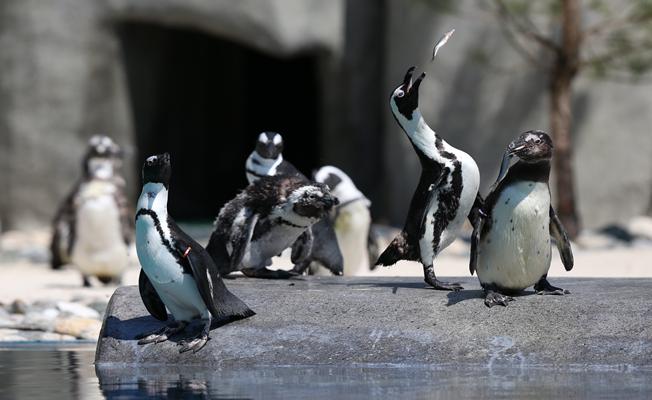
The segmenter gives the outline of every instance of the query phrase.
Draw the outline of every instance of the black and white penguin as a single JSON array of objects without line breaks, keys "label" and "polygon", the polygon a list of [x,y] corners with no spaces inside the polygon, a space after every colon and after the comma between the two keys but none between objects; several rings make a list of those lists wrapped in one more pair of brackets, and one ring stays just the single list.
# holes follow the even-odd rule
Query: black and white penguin
[{"label": "black and white penguin", "polygon": [[300,263],[310,256],[313,245],[311,226],[324,217],[338,202],[325,185],[318,183],[308,183],[301,176],[277,175],[275,176],[264,176],[256,180],[222,208],[215,222],[215,229],[210,238],[207,250],[221,269],[223,274],[238,270],[251,277],[266,278],[288,278],[297,274],[282,270],[274,271],[267,269],[271,262],[271,258],[292,245],[292,263]]},{"label": "black and white penguin", "polygon": [[136,246],[138,258],[142,267],[139,279],[139,288],[142,300],[150,314],[161,321],[168,320],[167,308],[174,318],[174,322],[155,332],[141,335],[139,344],[158,343],[167,340],[170,336],[182,332],[193,319],[201,319],[203,326],[201,332],[196,336],[180,342],[180,352],[200,350],[208,341],[212,318],[236,320],[254,315],[247,305],[229,291],[224,284],[217,267],[205,249],[179,228],[167,212],[168,194],[171,171],[170,155],[166,153],[149,157],[144,164],[142,173],[143,187],[137,204],[136,223]]},{"label": "black and white penguin", "polygon": [[[285,160],[282,155],[284,144],[283,138],[279,133],[271,132],[263,132],[259,136],[254,150],[247,159],[246,164],[247,179],[250,184],[264,176],[286,175],[302,177],[306,183],[310,183],[309,179],[292,164]],[[322,265],[336,275],[341,275],[343,271],[343,258],[332,223],[328,218],[324,218],[311,228],[315,245],[311,254],[302,262],[295,264],[293,271],[299,274],[303,273],[312,265]]]},{"label": "black and white penguin", "polygon": [[459,284],[439,281],[435,275],[433,265],[434,258],[455,240],[473,207],[477,207],[481,200],[477,195],[479,184],[479,172],[475,161],[466,153],[448,144],[427,125],[418,108],[418,99],[419,87],[426,73],[422,73],[413,83],[412,77],[415,67],[410,67],[407,72],[402,84],[395,89],[390,98],[390,104],[393,115],[410,140],[421,163],[422,171],[418,185],[412,198],[404,228],[377,260],[377,264],[386,266],[394,264],[400,260],[420,261],[423,265],[425,282],[436,289],[451,290],[462,290]]},{"label": "black and white penguin", "polygon": [[470,267],[471,275],[476,271],[480,282],[485,291],[485,304],[489,307],[498,304],[505,306],[514,299],[506,295],[518,292],[533,285],[538,294],[565,294],[562,289],[553,286],[546,280],[551,261],[551,235],[555,240],[565,269],[569,271],[573,268],[573,255],[567,235],[551,204],[548,182],[553,145],[552,139],[543,131],[527,131],[512,141],[504,154],[498,178],[485,199],[481,215],[474,227],[472,242]]},{"label": "black and white penguin", "polygon": [[133,240],[133,221],[130,216],[124,181],[118,172],[122,156],[121,148],[108,136],[95,135],[88,141],[88,148],[82,163],[83,175],[61,204],[53,221],[53,234],[51,242],[51,265],[53,269],[60,269],[63,265],[70,264],[82,273],[84,286],[90,286],[89,277],[94,276],[104,283],[119,283],[122,275],[129,263],[129,248]]},{"label": "black and white penguin", "polygon": [[246,173],[248,182],[251,183],[257,179],[264,176],[279,175],[302,175],[294,165],[284,160],[282,154],[284,145],[282,136],[278,133],[274,132],[262,132],[258,137],[255,148],[246,161]]},{"label": "black and white penguin", "polygon": [[351,276],[359,275],[370,270],[370,263],[376,260],[378,256],[376,243],[371,234],[371,215],[369,209],[371,202],[355,185],[351,178],[342,170],[333,166],[323,166],[314,173],[315,181],[326,184],[333,195],[337,197],[340,202],[331,216],[337,239],[344,261],[344,276]]}]

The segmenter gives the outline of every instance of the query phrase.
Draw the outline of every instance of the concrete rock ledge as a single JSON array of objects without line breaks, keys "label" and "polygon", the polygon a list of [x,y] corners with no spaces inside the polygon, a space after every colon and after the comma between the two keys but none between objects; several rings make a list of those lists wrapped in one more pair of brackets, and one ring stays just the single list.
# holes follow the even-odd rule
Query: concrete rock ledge
[{"label": "concrete rock ledge", "polygon": [[552,283],[572,292],[568,296],[537,296],[530,290],[506,307],[485,308],[478,282],[473,278],[456,279],[464,284],[466,290],[455,293],[430,290],[418,278],[362,278],[308,277],[286,281],[267,281],[241,278],[226,281],[228,287],[258,313],[255,317],[223,325],[211,331],[212,340],[198,354],[180,354],[174,341],[154,345],[138,346],[135,339],[136,334],[162,326],[144,308],[136,287],[123,287],[116,290],[108,306],[96,353],[96,363],[101,366],[118,363],[135,364],[193,364],[217,367],[243,367],[256,365],[431,364],[476,364],[494,367],[558,366],[569,367],[652,367],[652,279],[553,279]]}]

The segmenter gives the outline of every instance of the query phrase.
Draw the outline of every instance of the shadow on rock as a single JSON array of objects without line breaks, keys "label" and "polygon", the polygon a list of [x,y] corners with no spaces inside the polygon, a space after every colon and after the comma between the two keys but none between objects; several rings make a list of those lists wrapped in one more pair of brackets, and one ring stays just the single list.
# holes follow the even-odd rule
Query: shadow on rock
[{"label": "shadow on rock", "polygon": [[[123,321],[114,316],[109,316],[106,321],[106,327],[104,337],[113,338],[119,340],[131,340],[136,341],[139,336],[145,333],[149,333],[161,328],[173,321],[170,315],[168,321],[163,322],[156,319],[151,316],[144,316],[128,319]],[[202,325],[200,320],[193,320],[184,331],[172,336],[169,340],[176,343],[182,339],[200,332]],[[214,330],[237,320],[237,319],[224,318],[217,320],[213,320],[211,324],[211,330]]]}]

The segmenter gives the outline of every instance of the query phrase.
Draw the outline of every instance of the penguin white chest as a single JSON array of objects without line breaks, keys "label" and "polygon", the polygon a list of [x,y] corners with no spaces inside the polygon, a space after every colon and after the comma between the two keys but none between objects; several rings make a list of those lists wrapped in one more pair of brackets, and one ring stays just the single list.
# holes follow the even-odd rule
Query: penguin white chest
[{"label": "penguin white chest", "polygon": [[369,209],[362,199],[348,204],[340,208],[334,226],[338,244],[342,253],[344,264],[344,275],[349,276],[354,276],[369,270],[370,263],[368,249],[368,239],[371,220]]},{"label": "penguin white chest", "polygon": [[115,188],[109,182],[91,182],[82,186],[78,198],[75,229],[76,233],[75,242],[72,254],[72,263],[83,273],[89,275],[114,277],[120,275],[128,267],[128,248],[123,239],[121,221],[119,209],[114,197]]},{"label": "penguin white chest", "polygon": [[138,258],[143,269],[152,283],[164,284],[174,282],[181,282],[183,279],[183,270],[169,249],[164,242],[164,238],[171,246],[171,238],[167,237],[163,238],[157,229],[153,219],[148,215],[141,215],[137,218],[136,225],[136,247]]},{"label": "penguin white chest", "polygon": [[551,259],[551,247],[549,225],[550,192],[546,183],[525,181],[513,184],[503,189],[492,210],[491,228],[481,241],[478,250],[478,277],[482,283],[494,284],[507,289],[522,290],[536,283],[549,270]]},{"label": "penguin white chest", "polygon": [[241,263],[243,267],[250,268],[262,268],[271,264],[269,263],[271,258],[278,255],[284,250],[293,244],[296,240],[305,230],[305,228],[299,228],[284,224],[279,224],[271,227],[270,229],[251,241]]}]

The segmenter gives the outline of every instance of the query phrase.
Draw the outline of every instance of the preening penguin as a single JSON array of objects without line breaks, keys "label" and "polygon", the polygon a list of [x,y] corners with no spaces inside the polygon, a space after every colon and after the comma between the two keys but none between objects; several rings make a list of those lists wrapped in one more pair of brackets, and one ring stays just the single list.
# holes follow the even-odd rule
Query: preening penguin
[{"label": "preening penguin", "polygon": [[490,307],[497,304],[505,306],[514,299],[505,295],[515,293],[533,285],[537,293],[562,295],[565,291],[552,285],[546,280],[551,261],[551,235],[555,240],[565,269],[569,271],[573,268],[573,255],[567,235],[551,204],[548,183],[553,144],[549,136],[543,131],[529,131],[518,136],[509,146],[503,157],[499,174],[484,202],[483,211],[474,226],[471,249],[470,270],[472,274],[476,271],[481,284],[485,291],[485,304]]},{"label": "preening penguin", "polygon": [[371,235],[371,217],[369,209],[371,202],[357,188],[349,176],[340,169],[333,166],[324,166],[315,172],[314,177],[315,181],[326,184],[340,202],[335,208],[335,212],[330,215],[344,260],[344,275],[353,276],[370,269],[370,263],[378,257],[376,244]]},{"label": "preening penguin", "polygon": [[448,144],[427,125],[418,108],[418,99],[419,87],[426,73],[422,73],[413,83],[412,76],[415,68],[411,67],[407,71],[403,83],[395,89],[390,98],[390,104],[393,115],[410,140],[421,164],[422,170],[418,185],[412,198],[403,230],[380,256],[376,264],[385,266],[394,264],[400,260],[420,261],[423,265],[425,282],[436,289],[451,290],[462,290],[459,284],[439,281],[435,275],[433,265],[434,257],[454,241],[473,207],[480,205],[480,199],[477,195],[479,184],[479,172],[475,161],[466,153]]},{"label": "preening penguin", "polygon": [[119,282],[129,262],[128,251],[133,239],[133,221],[130,216],[124,181],[118,172],[122,155],[120,147],[107,136],[95,135],[88,141],[88,148],[82,163],[83,175],[63,201],[58,210],[53,221],[53,234],[51,242],[51,265],[53,269],[59,269],[66,264],[71,264],[82,273],[84,286],[90,286],[89,277],[96,276],[102,283]]},{"label": "preening penguin", "polygon": [[318,183],[309,183],[301,176],[278,175],[276,176],[264,176],[256,180],[222,208],[215,222],[215,229],[210,238],[207,249],[224,274],[238,270],[242,271],[247,276],[263,278],[288,278],[296,274],[281,270],[275,271],[267,269],[273,257],[294,243],[292,250],[292,263],[301,263],[310,256],[313,246],[313,238],[310,227],[325,216],[338,202],[325,185]]},{"label": "preening penguin", "polygon": [[139,279],[139,288],[142,300],[150,314],[161,321],[168,320],[166,307],[174,318],[174,322],[155,332],[141,335],[140,344],[165,342],[172,335],[182,332],[191,320],[199,318],[203,323],[203,328],[197,336],[181,342],[180,352],[200,350],[208,341],[212,318],[235,320],[255,315],[243,302],[229,291],[224,284],[217,267],[205,249],[179,228],[167,211],[168,192],[171,173],[171,166],[169,154],[150,156],[145,162],[143,168],[143,188],[138,201],[136,217],[136,245],[138,257],[142,267]]},{"label": "preening penguin", "polygon": [[[264,176],[288,175],[302,178],[306,184],[310,183],[309,179],[292,164],[285,160],[282,155],[284,144],[282,136],[278,133],[272,132],[263,132],[259,136],[254,150],[246,161],[246,168],[247,178],[250,184]],[[341,275],[343,271],[343,258],[332,223],[328,218],[324,218],[310,227],[312,238],[314,245],[310,254],[302,262],[295,264],[293,271],[301,275],[315,261],[325,267],[336,275]],[[301,246],[301,242],[294,245]]]}]

